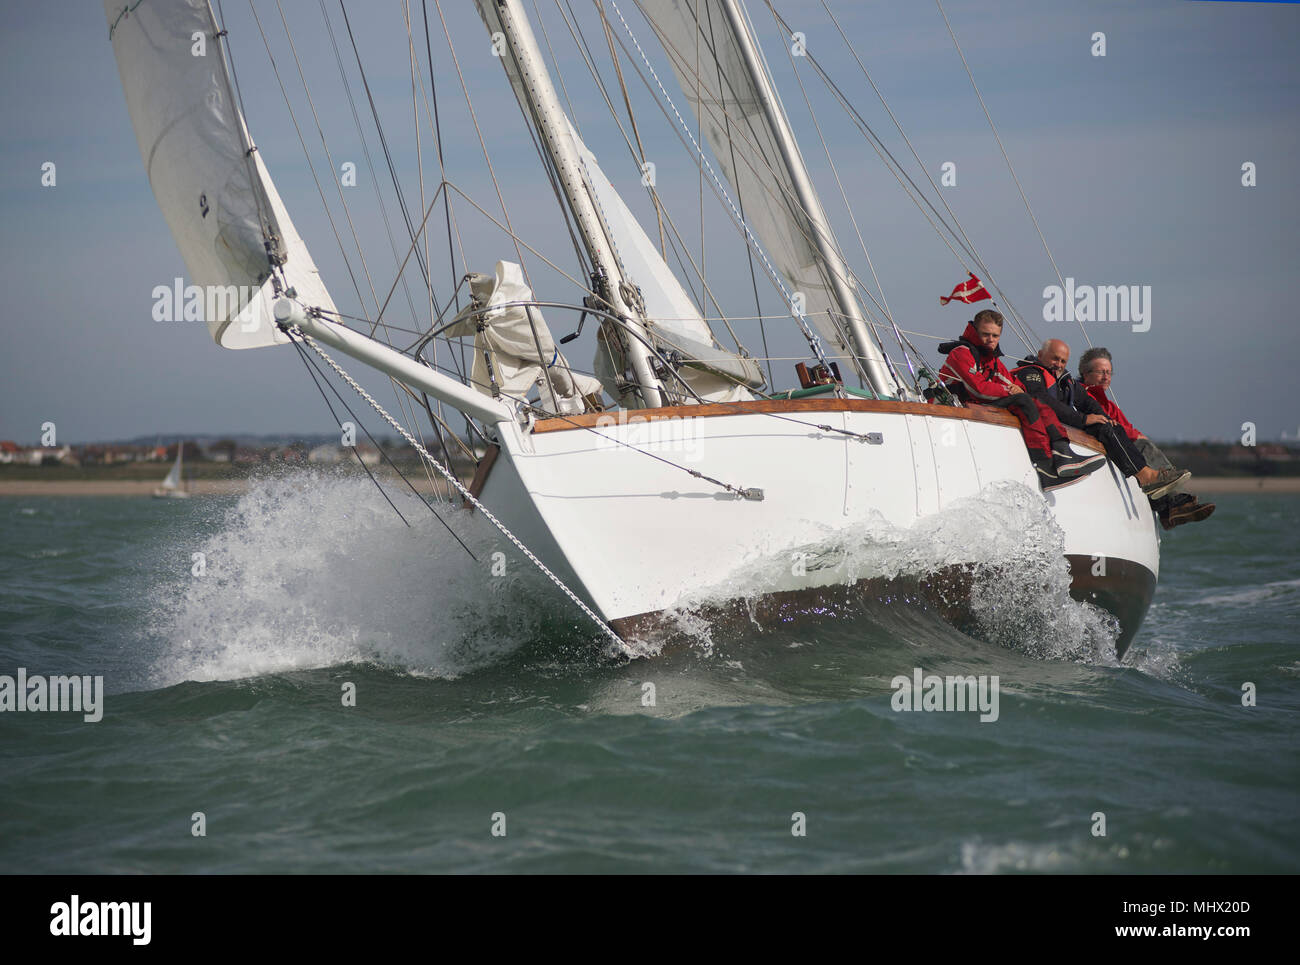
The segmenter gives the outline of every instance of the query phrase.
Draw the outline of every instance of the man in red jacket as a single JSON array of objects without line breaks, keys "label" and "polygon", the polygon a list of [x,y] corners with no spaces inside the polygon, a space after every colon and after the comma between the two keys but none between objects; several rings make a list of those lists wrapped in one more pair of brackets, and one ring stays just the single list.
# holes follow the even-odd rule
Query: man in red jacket
[{"label": "man in red jacket", "polygon": [[[1176,470],[1164,453],[1132,424],[1107,394],[1113,373],[1111,353],[1104,347],[1089,348],[1080,358],[1079,372],[1089,395],[1099,403],[1105,413],[1128,437],[1141,452],[1149,466],[1157,470]],[[1172,493],[1151,502],[1158,514],[1163,528],[1170,529],[1185,523],[1205,520],[1215,511],[1215,504],[1200,504],[1194,495],[1183,493]]]},{"label": "man in red jacket", "polygon": [[1102,467],[1106,458],[1099,454],[1080,456],[1071,449],[1067,435],[1051,409],[1029,396],[998,359],[1003,354],[998,347],[1003,324],[1002,313],[987,309],[978,313],[959,339],[941,344],[938,349],[948,355],[939,375],[949,390],[962,402],[975,402],[1007,409],[1020,421],[1024,440],[1044,491],[1064,486]]}]

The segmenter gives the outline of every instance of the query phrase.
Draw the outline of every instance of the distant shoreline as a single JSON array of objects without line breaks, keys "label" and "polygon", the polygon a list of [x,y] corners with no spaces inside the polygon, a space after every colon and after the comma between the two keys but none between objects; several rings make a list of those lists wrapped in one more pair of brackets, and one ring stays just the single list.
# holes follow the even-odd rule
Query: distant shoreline
[{"label": "distant shoreline", "polygon": [[[0,480],[0,497],[59,496],[73,497],[116,496],[150,497],[158,484],[156,480]],[[1194,476],[1187,487],[1189,491],[1199,494],[1268,493],[1300,493],[1300,476],[1280,477],[1200,477]],[[251,479],[227,479],[193,480],[191,491],[195,496],[238,494],[248,490]],[[433,492],[428,480],[412,474],[408,477],[420,492]],[[400,481],[382,477],[385,483],[396,482],[399,487],[406,488]]]},{"label": "distant shoreline", "polygon": [[[120,480],[0,480],[0,498],[40,496],[83,497],[120,496],[149,498],[158,486],[158,480]],[[240,494],[248,490],[254,480],[246,478],[195,480],[190,483],[190,493],[194,496]],[[435,491],[427,479],[408,475],[415,488],[423,494]],[[405,490],[406,485],[394,477],[379,476],[384,485],[394,485]],[[447,488],[443,485],[436,490],[443,494]]]}]

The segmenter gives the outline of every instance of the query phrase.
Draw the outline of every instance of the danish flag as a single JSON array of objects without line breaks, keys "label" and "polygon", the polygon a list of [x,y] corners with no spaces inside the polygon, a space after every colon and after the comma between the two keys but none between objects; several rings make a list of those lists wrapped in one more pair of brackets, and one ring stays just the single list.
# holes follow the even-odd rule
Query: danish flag
[{"label": "danish flag", "polygon": [[972,273],[968,272],[969,279],[954,288],[950,296],[946,297],[940,296],[940,304],[946,304],[953,300],[967,303],[993,298],[983,286],[979,279]]}]

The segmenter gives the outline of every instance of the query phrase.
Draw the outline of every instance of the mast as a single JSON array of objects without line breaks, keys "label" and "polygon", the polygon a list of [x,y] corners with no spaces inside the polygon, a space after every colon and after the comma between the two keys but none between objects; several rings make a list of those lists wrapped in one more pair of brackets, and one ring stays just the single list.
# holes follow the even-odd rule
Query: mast
[{"label": "mast", "polygon": [[741,0],[719,0],[737,40],[740,50],[769,124],[776,136],[778,147],[797,194],[797,198],[813,229],[813,242],[827,269],[833,296],[846,322],[864,374],[877,395],[897,395],[898,388],[868,331],[857,301],[847,281],[848,271],[835,246],[830,226],[808,174],[801,152],[763,64],[760,51],[748,25],[748,19],[741,6]]},{"label": "mast", "polygon": [[[544,144],[551,156],[562,188],[594,268],[593,289],[639,336],[646,337],[640,314],[629,307],[621,267],[609,241],[609,233],[585,183],[582,163],[568,134],[569,127],[526,15],[517,0],[488,0],[494,3],[495,11],[522,82],[517,89],[520,96],[526,98]],[[644,407],[657,407],[664,404],[661,380],[655,375],[648,349],[640,339],[618,335],[624,354],[631,362]]]}]

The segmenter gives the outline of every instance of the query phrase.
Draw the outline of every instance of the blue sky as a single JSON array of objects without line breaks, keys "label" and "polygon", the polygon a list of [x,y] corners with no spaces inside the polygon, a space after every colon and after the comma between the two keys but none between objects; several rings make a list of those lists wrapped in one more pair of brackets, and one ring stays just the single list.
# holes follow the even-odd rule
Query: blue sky
[{"label": "blue sky", "polygon": [[[1297,282],[1300,132],[1300,4],[1182,2],[1053,4],[949,0],[946,9],[1063,275],[1081,284],[1152,286],[1152,328],[1139,334],[1123,323],[1094,323],[1088,335],[1115,353],[1118,397],[1133,421],[1155,438],[1236,438],[1248,420],[1265,440],[1300,428],[1293,382],[1300,356],[1288,310]],[[6,297],[0,313],[0,438],[35,443],[43,421],[56,422],[61,443],[150,434],[328,432],[334,425],[291,348],[236,353],[216,348],[201,325],[153,322],[151,290],[185,271],[147,183],[99,5],[18,5],[8,11],[0,48],[5,98],[0,136],[0,262]],[[1086,347],[1077,325],[1041,321],[1042,289],[1056,281],[934,5],[829,1],[936,180],[945,160],[957,165],[957,185],[943,191],[991,269],[1039,334],[1067,338],[1077,355]],[[800,70],[895,316],[908,330],[955,336],[971,310],[937,303],[965,273],[805,67]],[[575,263],[520,114],[471,3],[441,3],[513,222],[520,234],[570,272]],[[223,0],[252,135],[341,310],[361,315],[369,289],[359,303],[247,3]],[[754,297],[737,235],[707,190],[701,229],[697,173],[640,82],[625,64],[643,138],[658,169],[658,189],[694,247],[706,239],[709,283],[733,315],[754,315]],[[283,3],[335,163],[356,162],[360,183],[346,195],[381,300],[397,270],[317,1],[287,0]],[[400,2],[353,3],[347,7],[408,203],[419,209],[409,61]],[[649,212],[637,173],[551,0],[536,2],[582,133],[635,211]],[[434,4],[429,3],[432,48],[450,180],[500,217]],[[870,276],[766,6],[749,0],[749,7],[822,197],[855,270]],[[777,8],[898,156],[905,148],[818,2],[784,2]],[[255,3],[318,173],[329,174],[274,3]],[[461,202],[456,211],[473,270],[514,255],[509,240]],[[340,41],[390,217],[397,208],[335,0],[325,3]],[[445,299],[451,276],[440,212],[430,242],[435,290]],[[614,81],[589,1],[572,0],[608,81]],[[560,277],[529,261],[539,298],[564,300],[574,293]],[[768,324],[773,354],[806,354],[791,325]],[[325,189],[355,272],[361,268],[332,185]],[[428,126],[421,128],[426,193],[439,179]],[[752,323],[736,323],[745,343],[758,355],[762,344]],[[409,327],[410,314],[400,289],[390,317]],[[628,0],[620,3],[643,41],[651,38]],[[41,187],[41,164],[57,164],[57,186]],[[586,340],[570,346],[574,364],[590,365]],[[1256,164],[1258,186],[1241,186],[1241,164]],[[425,49],[418,1],[411,3],[420,54]],[[652,42],[647,47],[665,81],[672,73]],[[1096,31],[1106,33],[1106,57],[1090,55]],[[780,364],[781,388],[794,383],[791,363]],[[762,287],[764,311],[777,311],[774,292]],[[569,330],[570,317],[551,315],[556,334]],[[394,397],[386,382],[371,379],[385,402]]]}]

